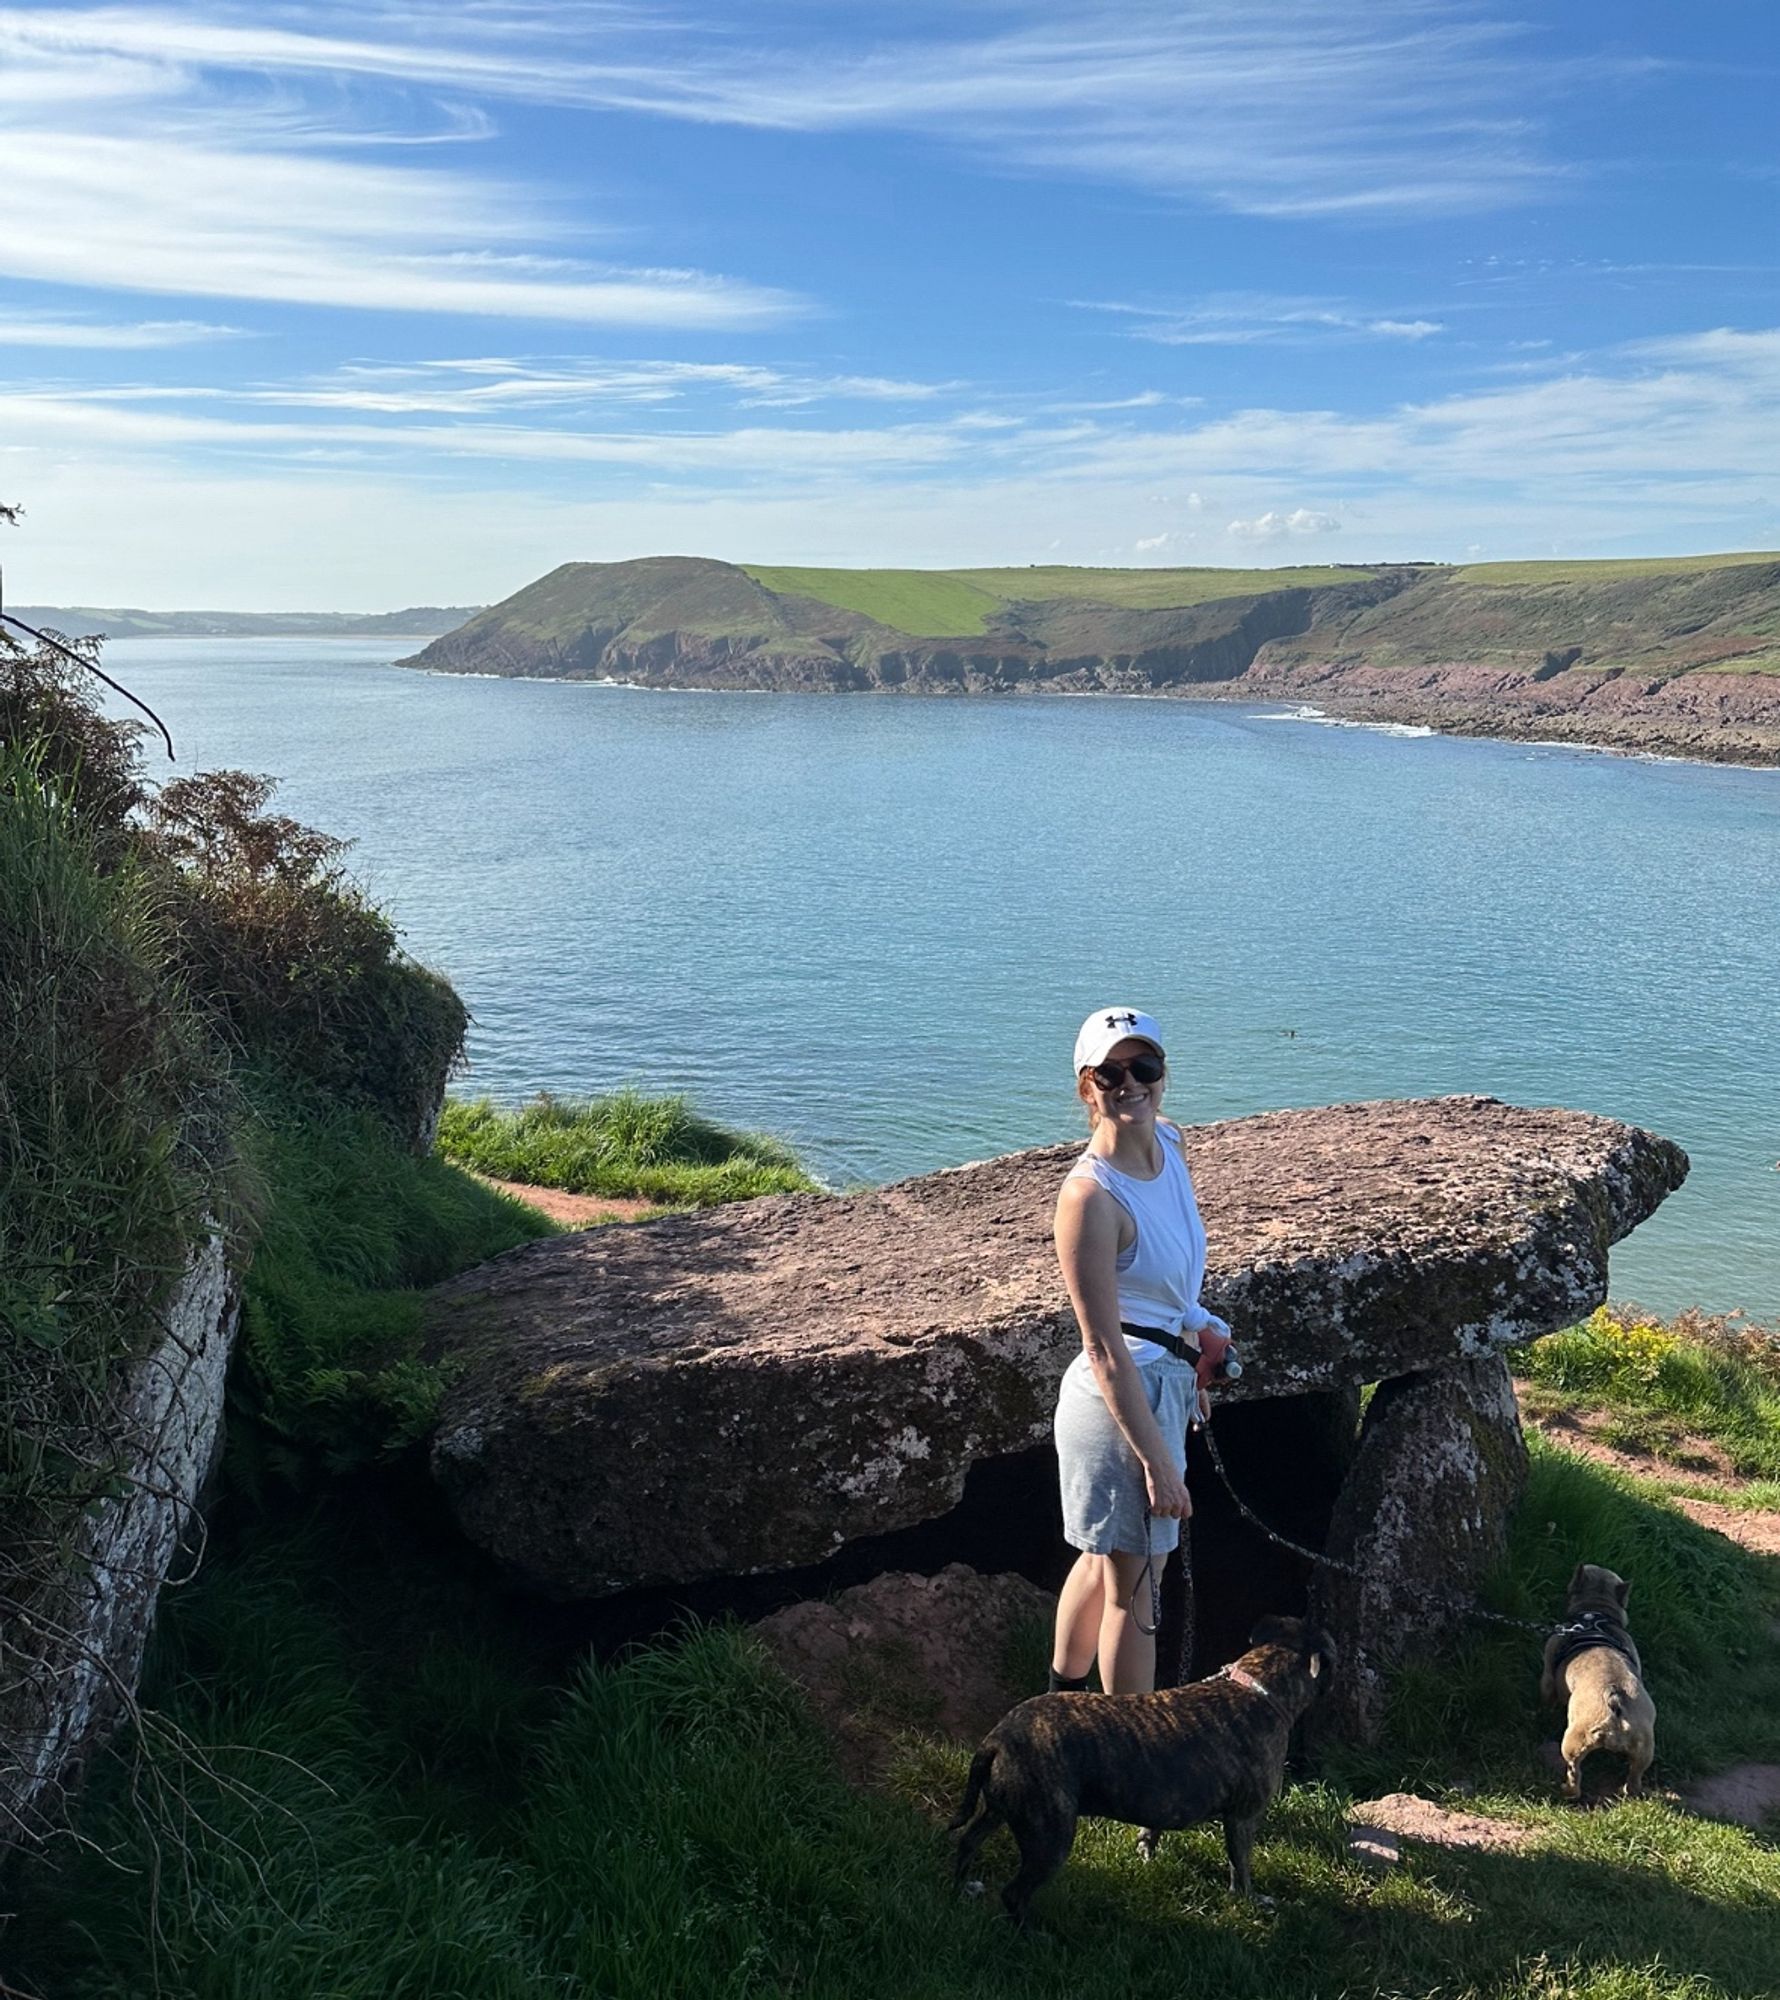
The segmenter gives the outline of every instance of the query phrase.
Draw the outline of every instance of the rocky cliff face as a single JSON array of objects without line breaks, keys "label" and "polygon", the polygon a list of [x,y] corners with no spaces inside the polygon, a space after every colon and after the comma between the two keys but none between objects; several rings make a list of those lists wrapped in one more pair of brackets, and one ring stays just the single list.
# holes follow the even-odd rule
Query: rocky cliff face
[{"label": "rocky cliff face", "polygon": [[1593,745],[1633,752],[1758,765],[1780,764],[1780,675],[1711,671],[1661,678],[1617,668],[1593,669],[1578,664],[1554,673],[1460,663],[1413,669],[1273,657],[1265,649],[1241,680],[1222,688],[1196,690],[1251,700],[1299,701],[1345,718],[1426,726],[1458,734]]}]

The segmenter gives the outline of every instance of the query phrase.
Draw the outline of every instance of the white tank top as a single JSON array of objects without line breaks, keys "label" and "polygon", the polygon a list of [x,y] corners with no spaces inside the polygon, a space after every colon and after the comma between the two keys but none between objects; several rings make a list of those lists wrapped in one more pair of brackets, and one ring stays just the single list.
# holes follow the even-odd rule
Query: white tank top
[{"label": "white tank top", "polygon": [[[1156,1126],[1163,1161],[1161,1172],[1147,1181],[1127,1174],[1090,1149],[1081,1155],[1068,1178],[1090,1178],[1116,1199],[1134,1223],[1135,1241],[1116,1259],[1120,1320],[1176,1334],[1197,1332],[1210,1317],[1198,1303],[1206,1262],[1206,1238],[1177,1128],[1159,1121]],[[1127,1337],[1128,1348],[1140,1366],[1167,1352],[1156,1343]]]}]

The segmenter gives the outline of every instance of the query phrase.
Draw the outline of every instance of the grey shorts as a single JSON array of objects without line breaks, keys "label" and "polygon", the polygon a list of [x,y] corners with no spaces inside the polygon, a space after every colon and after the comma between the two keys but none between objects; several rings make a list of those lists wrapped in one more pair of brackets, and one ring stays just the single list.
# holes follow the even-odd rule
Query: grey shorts
[{"label": "grey shorts", "polygon": [[[1145,1553],[1144,1516],[1147,1490],[1142,1467],[1102,1397],[1084,1353],[1072,1361],[1061,1382],[1053,1430],[1058,1454],[1065,1540],[1073,1547],[1090,1554]],[[1185,1473],[1187,1425],[1197,1392],[1194,1366],[1165,1354],[1139,1368],[1150,1407],[1175,1455],[1176,1470]],[[1170,1518],[1150,1522],[1149,1553],[1167,1553],[1178,1547],[1180,1522]]]}]

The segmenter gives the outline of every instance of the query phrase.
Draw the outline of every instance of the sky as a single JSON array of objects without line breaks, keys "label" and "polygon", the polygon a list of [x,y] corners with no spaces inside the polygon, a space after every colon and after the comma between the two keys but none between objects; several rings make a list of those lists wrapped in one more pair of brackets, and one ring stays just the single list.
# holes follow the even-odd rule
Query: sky
[{"label": "sky", "polygon": [[364,610],[495,601],[559,562],[677,552],[778,563],[1219,565],[1637,555],[1780,546],[1780,14],[1769,0],[1566,0],[1537,9],[1470,0],[873,0],[376,0],[168,5],[0,7],[0,499],[27,509],[0,544],[12,601],[187,608]]}]

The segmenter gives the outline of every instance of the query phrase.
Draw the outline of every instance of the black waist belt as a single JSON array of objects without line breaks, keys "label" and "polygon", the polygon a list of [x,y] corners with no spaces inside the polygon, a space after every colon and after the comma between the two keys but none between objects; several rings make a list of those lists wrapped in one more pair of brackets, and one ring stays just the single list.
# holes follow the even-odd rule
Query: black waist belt
[{"label": "black waist belt", "polygon": [[1128,1323],[1121,1323],[1121,1331],[1129,1337],[1141,1339],[1158,1345],[1176,1358],[1197,1366],[1201,1358],[1200,1351],[1179,1337],[1160,1329]]}]

